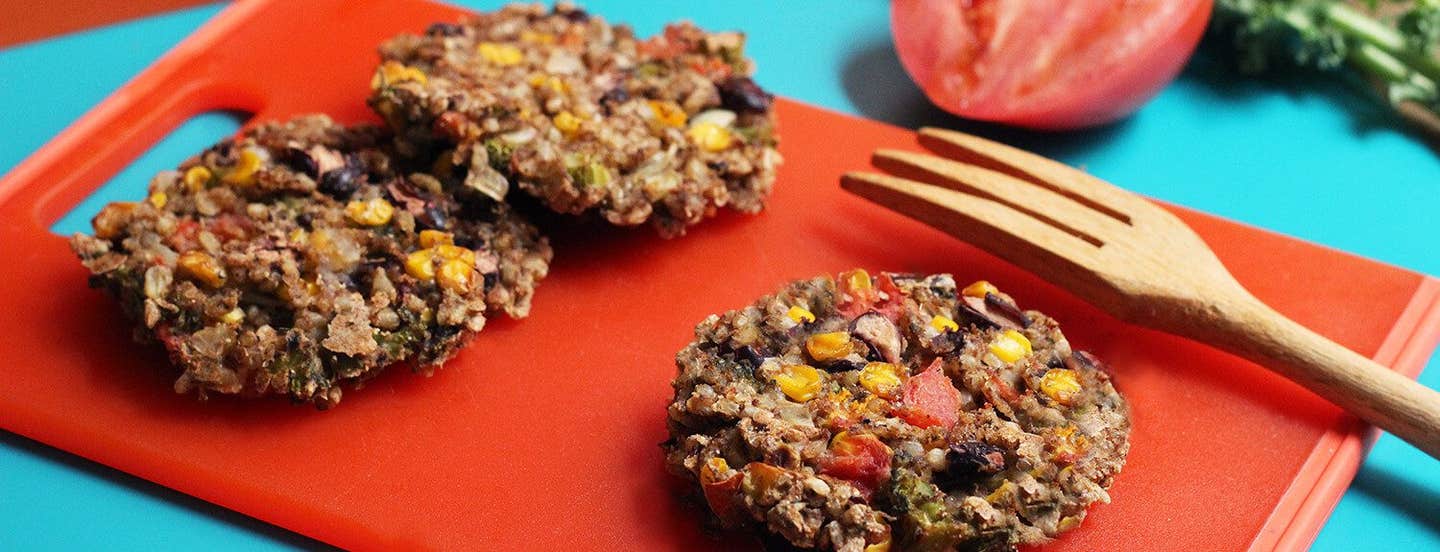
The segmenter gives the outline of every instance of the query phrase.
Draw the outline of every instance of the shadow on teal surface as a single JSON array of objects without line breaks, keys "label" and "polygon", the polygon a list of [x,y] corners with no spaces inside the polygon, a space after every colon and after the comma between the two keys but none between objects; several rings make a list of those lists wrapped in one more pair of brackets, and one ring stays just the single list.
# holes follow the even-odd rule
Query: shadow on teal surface
[{"label": "shadow on teal surface", "polygon": [[[1391,435],[1383,434],[1372,449],[1352,484],[1319,534],[1313,550],[1342,550],[1349,552],[1440,549],[1440,466],[1437,461]],[[1440,370],[1433,370],[1440,362],[1440,351],[1431,357],[1428,365],[1431,369],[1421,375],[1420,380],[1433,388],[1440,384]]]},{"label": "shadow on teal surface", "polygon": [[1213,93],[1213,97],[1221,103],[1243,104],[1259,95],[1279,93],[1293,100],[1309,97],[1319,98],[1350,116],[1352,132],[1358,136],[1376,133],[1399,132],[1418,143],[1429,145],[1436,154],[1440,154],[1440,142],[1428,138],[1389,107],[1388,100],[1361,79],[1344,72],[1326,74],[1294,67],[1276,66],[1266,73],[1257,75],[1241,74],[1233,61],[1238,57],[1232,45],[1225,40],[1209,35],[1202,42],[1180,78],[1204,83],[1203,93]]},{"label": "shadow on teal surface", "polygon": [[[1440,536],[1440,495],[1440,489],[1428,488],[1422,480],[1405,471],[1400,471],[1388,466],[1376,466],[1359,472],[1350,490],[1364,495],[1392,509],[1402,511],[1416,522],[1416,525],[1428,528],[1435,536]],[[1406,492],[1393,492],[1397,489],[1406,489]]]},{"label": "shadow on teal surface", "polygon": [[251,114],[231,111],[216,111],[199,114],[183,123],[73,208],[50,227],[52,233],[67,236],[77,233],[91,233],[90,221],[104,205],[117,201],[139,201],[146,197],[148,185],[153,176],[162,171],[175,169],[180,163],[224,138],[234,135]]}]

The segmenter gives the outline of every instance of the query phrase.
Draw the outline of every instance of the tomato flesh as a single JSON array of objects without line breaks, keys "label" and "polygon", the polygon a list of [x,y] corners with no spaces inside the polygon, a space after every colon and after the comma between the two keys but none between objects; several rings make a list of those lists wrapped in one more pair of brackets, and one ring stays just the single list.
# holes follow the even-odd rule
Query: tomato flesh
[{"label": "tomato flesh", "polygon": [[904,294],[894,282],[890,275],[883,273],[872,279],[868,279],[869,286],[857,289],[849,276],[843,276],[837,284],[842,296],[846,298],[841,300],[837,306],[837,310],[850,319],[854,319],[868,312],[879,312],[893,322],[898,322],[903,312]]},{"label": "tomato flesh", "polygon": [[928,428],[938,426],[951,427],[958,421],[961,402],[960,394],[949,378],[942,371],[938,357],[926,370],[906,380],[902,387],[902,408],[896,413],[909,424],[922,428]]},{"label": "tomato flesh", "polygon": [[1212,0],[1070,0],[1061,3],[1030,0],[894,0],[891,12],[892,32],[900,60],[912,78],[938,106],[965,117],[1047,129],[1073,128],[1110,122],[1133,112],[1177,75],[1202,35],[1211,11]]},{"label": "tomato flesh", "polygon": [[830,448],[831,455],[825,460],[821,470],[823,474],[851,482],[869,493],[877,490],[883,482],[889,478],[892,452],[883,442],[873,435],[859,435],[843,432],[835,437]]}]

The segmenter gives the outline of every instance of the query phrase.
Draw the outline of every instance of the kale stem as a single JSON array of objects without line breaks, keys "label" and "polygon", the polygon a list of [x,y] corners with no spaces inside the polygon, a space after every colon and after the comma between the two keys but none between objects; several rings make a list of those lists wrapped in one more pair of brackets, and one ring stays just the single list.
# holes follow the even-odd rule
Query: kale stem
[{"label": "kale stem", "polygon": [[1391,83],[1403,81],[1406,77],[1407,73],[1406,67],[1393,57],[1374,46],[1366,43],[1350,50],[1348,59],[1364,73]]},{"label": "kale stem", "polygon": [[1355,0],[1216,0],[1215,24],[1220,31],[1234,35],[1242,69],[1263,70],[1268,61],[1283,57],[1293,64],[1323,71],[1333,70],[1339,61],[1355,75],[1368,81],[1399,114],[1421,131],[1440,153],[1440,60],[1427,27],[1432,21],[1418,19],[1433,17],[1440,0],[1404,0],[1412,6],[1393,27],[1389,21],[1372,16],[1365,6],[1375,7],[1378,2]]},{"label": "kale stem", "polygon": [[[1340,30],[1351,38],[1383,51],[1389,55],[1391,61],[1404,64],[1411,71],[1422,74],[1431,81],[1440,80],[1440,60],[1426,52],[1417,52],[1410,48],[1404,36],[1394,29],[1386,26],[1372,18],[1341,3],[1330,3],[1323,9],[1324,16]],[[1409,74],[1391,72],[1395,67],[1390,67],[1386,72],[1397,76],[1387,79],[1393,82],[1404,82]]]},{"label": "kale stem", "polygon": [[1393,85],[1408,85],[1424,94],[1428,101],[1423,101],[1421,105],[1433,105],[1434,99],[1440,96],[1440,90],[1434,80],[1412,70],[1401,61],[1378,47],[1367,43],[1363,43],[1351,49],[1347,57],[1351,64],[1362,73],[1385,82],[1387,86],[1384,90],[1388,92]]},{"label": "kale stem", "polygon": [[1309,14],[1302,10],[1292,8],[1286,10],[1279,15],[1281,19],[1302,35],[1315,32],[1317,30]]},{"label": "kale stem", "polygon": [[1324,10],[1324,15],[1333,23],[1350,36],[1371,44],[1392,54],[1396,54],[1406,49],[1406,43],[1404,38],[1399,32],[1384,25],[1370,17],[1353,9],[1343,3],[1329,3]]}]

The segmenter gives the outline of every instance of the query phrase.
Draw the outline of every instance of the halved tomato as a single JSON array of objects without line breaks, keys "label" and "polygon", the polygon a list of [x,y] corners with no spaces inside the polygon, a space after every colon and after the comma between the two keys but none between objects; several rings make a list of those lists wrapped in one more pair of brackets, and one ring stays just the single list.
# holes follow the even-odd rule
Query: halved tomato
[{"label": "halved tomato", "polygon": [[894,0],[891,10],[892,33],[902,65],[933,102],[950,112],[970,118],[1044,129],[1066,129],[1110,122],[1133,112],[1175,77],[1193,51],[1209,19],[1213,0]]}]

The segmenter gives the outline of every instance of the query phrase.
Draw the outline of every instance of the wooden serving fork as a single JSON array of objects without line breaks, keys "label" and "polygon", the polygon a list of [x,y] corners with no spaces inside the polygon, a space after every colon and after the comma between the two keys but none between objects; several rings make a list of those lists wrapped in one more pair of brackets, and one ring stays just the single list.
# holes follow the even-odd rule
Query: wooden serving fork
[{"label": "wooden serving fork", "polygon": [[1039,275],[1125,321],[1200,341],[1252,360],[1300,384],[1360,418],[1402,438],[1433,457],[1440,458],[1440,394],[1331,341],[1276,312],[1242,288],[1198,235],[1171,213],[1134,194],[1078,170],[1028,152],[958,132],[929,128],[919,131],[920,144],[942,157],[895,150],[878,150],[872,158],[874,165],[891,175],[855,172],[844,175],[841,185],[845,189],[971,243]]}]

